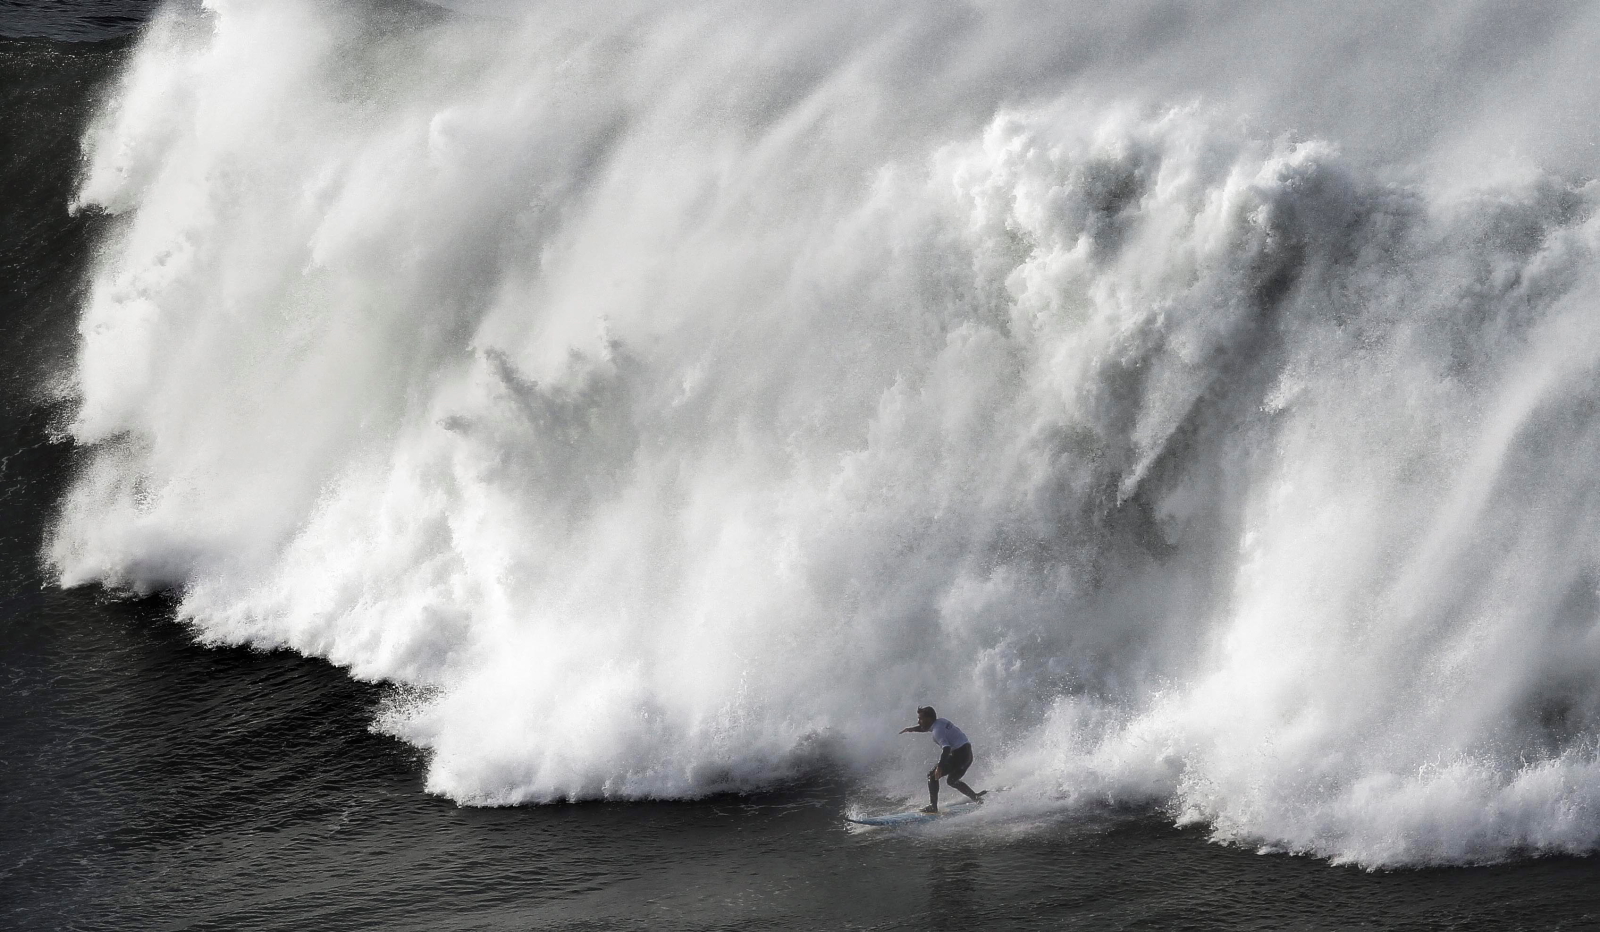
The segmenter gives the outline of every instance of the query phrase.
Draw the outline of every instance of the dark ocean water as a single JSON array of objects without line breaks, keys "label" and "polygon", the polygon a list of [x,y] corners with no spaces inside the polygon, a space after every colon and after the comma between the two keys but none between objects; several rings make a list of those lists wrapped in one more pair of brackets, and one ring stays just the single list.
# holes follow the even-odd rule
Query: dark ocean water
[{"label": "dark ocean water", "polygon": [[59,411],[47,388],[70,354],[83,269],[104,220],[66,213],[78,163],[77,142],[92,101],[130,47],[126,32],[148,12],[149,3],[7,3],[1,9],[0,72],[0,311],[4,335],[0,421],[0,926],[15,929],[1600,929],[1600,862],[1540,857],[1492,867],[1372,872],[1207,843],[1203,830],[1179,831],[1157,812],[1101,812],[1018,833],[955,834],[933,830],[851,835],[841,817],[856,792],[848,782],[818,781],[765,795],[678,803],[586,804],[497,809],[464,808],[424,793],[418,753],[368,729],[383,693],[318,660],[194,645],[163,599],[117,600],[92,590],[61,591],[39,570],[39,541],[74,461],[71,448],[50,438]]}]

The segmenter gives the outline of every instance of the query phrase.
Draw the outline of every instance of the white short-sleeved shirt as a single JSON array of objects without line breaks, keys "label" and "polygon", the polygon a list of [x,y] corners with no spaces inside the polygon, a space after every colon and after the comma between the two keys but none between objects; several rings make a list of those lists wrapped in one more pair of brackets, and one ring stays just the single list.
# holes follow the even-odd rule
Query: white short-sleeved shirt
[{"label": "white short-sleeved shirt", "polygon": [[969,743],[968,739],[960,729],[948,720],[943,718],[936,718],[930,729],[933,740],[941,747],[958,748]]}]

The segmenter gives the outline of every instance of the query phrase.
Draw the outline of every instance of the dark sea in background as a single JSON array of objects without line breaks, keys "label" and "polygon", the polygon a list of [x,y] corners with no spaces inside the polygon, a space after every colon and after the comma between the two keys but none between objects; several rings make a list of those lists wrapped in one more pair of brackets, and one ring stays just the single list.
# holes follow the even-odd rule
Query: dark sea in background
[{"label": "dark sea in background", "polygon": [[1263,854],[1208,842],[1202,830],[1176,830],[1163,814],[1121,810],[1061,817],[1058,824],[1009,837],[926,831],[850,835],[841,823],[853,786],[816,780],[771,793],[676,803],[627,802],[468,809],[424,792],[421,753],[368,729],[383,694],[325,663],[291,653],[196,647],[164,599],[113,599],[93,588],[59,590],[40,571],[41,536],[74,465],[71,445],[53,440],[49,382],[70,356],[86,264],[103,219],[66,212],[77,176],[79,140],[92,103],[130,50],[130,34],[152,7],[145,3],[5,3],[0,3],[0,372],[0,896],[0,927],[17,930],[338,929],[954,929],[1485,929],[1600,929],[1600,864],[1590,858],[1544,857],[1488,867],[1365,871],[1310,858]]}]

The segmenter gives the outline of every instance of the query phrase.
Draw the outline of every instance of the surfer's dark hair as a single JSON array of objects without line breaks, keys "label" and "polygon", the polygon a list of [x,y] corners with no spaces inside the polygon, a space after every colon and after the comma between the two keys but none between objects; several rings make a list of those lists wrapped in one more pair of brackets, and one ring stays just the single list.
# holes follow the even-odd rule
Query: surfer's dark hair
[{"label": "surfer's dark hair", "polygon": [[924,707],[921,707],[917,710],[920,717],[923,713],[930,717],[937,718],[937,714],[932,706],[928,706]]}]

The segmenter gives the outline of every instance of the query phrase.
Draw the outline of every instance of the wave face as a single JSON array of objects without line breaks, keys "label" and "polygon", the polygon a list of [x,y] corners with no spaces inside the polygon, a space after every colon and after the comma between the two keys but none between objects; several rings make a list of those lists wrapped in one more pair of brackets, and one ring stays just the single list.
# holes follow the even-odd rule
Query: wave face
[{"label": "wave face", "polygon": [[428,789],[471,805],[698,795],[770,785],[823,765],[902,782],[926,750],[893,733],[929,701],[975,736],[985,777],[1042,811],[1104,802],[1156,806],[1225,840],[1374,866],[1492,860],[1530,851],[1590,852],[1600,843],[1600,314],[1600,189],[1586,182],[1595,109],[1552,73],[1589,74],[1586,20],[1496,21],[1493,7],[1323,8],[1314,22],[1245,7],[1207,20],[1168,6],[1035,10],[931,3],[815,4],[805,15],[757,5],[483,7],[443,14],[286,0],[170,7],[151,29],[90,133],[78,207],[117,215],[82,312],[72,436],[85,452],[46,552],[62,584],[180,592],[182,614],[205,642],[295,649],[398,687],[377,726],[430,751]]}]

